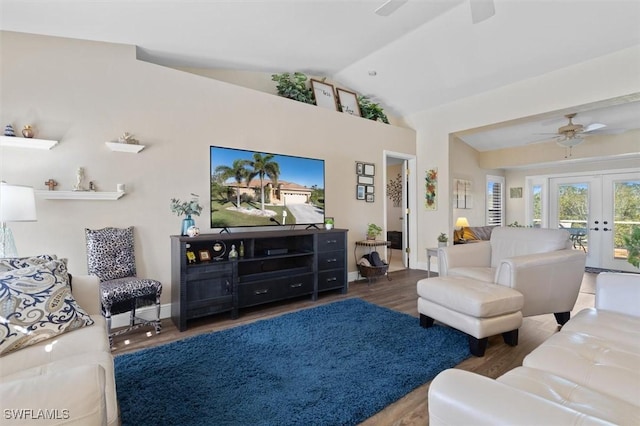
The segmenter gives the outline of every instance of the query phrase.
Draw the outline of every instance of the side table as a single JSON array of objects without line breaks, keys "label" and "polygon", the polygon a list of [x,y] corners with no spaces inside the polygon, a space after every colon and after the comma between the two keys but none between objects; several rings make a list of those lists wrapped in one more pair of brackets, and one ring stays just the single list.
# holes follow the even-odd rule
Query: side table
[{"label": "side table", "polygon": [[431,270],[430,271],[431,262],[431,258],[432,256],[436,257],[436,261],[438,257],[438,248],[428,248],[426,249],[427,257],[427,278],[430,278]]},{"label": "side table", "polygon": [[359,275],[366,277],[370,282],[370,278],[385,275],[390,282],[391,278],[388,274],[388,269],[391,259],[391,253],[387,251],[387,263],[385,266],[377,267],[372,266],[370,267],[366,267],[358,264],[357,247],[368,247],[371,254],[372,248],[384,246],[386,248],[390,247],[391,243],[390,241],[378,240],[364,240],[360,241],[355,241],[354,258],[357,264]]}]

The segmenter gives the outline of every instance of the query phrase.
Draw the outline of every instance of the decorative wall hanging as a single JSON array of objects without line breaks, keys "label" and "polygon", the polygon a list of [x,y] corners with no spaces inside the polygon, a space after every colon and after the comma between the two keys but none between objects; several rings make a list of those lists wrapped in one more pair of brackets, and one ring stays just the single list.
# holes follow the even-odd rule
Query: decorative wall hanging
[{"label": "decorative wall hanging", "polygon": [[402,199],[402,177],[400,173],[398,173],[397,177],[389,181],[387,185],[387,195],[389,199],[393,201],[393,207],[399,207]]},{"label": "decorative wall hanging", "polygon": [[437,210],[438,173],[436,167],[426,170],[425,179],[425,206],[426,210]]},{"label": "decorative wall hanging", "polygon": [[454,179],[453,181],[454,189],[454,208],[463,209],[472,209],[472,195],[471,190],[472,182],[469,180],[458,179]]},{"label": "decorative wall hanging", "polygon": [[374,202],[374,195],[375,189],[374,185],[375,165],[370,163],[356,162],[356,180],[357,184],[356,191],[356,200],[364,200],[368,202]]}]

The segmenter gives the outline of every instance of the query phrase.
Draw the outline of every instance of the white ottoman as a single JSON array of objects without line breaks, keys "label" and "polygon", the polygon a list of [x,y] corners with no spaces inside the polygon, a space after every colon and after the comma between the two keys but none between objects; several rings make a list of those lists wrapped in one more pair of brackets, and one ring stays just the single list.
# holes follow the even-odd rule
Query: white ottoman
[{"label": "white ottoman", "polygon": [[522,317],[521,310],[524,299],[521,293],[508,287],[457,276],[440,277],[423,279],[417,282],[418,304],[418,310],[420,314],[420,325],[426,328],[433,325],[434,319],[469,335],[470,350],[472,354],[479,357],[483,356],[488,342],[488,337],[502,333],[505,342],[511,346],[517,345],[518,337],[518,329],[522,323]]}]

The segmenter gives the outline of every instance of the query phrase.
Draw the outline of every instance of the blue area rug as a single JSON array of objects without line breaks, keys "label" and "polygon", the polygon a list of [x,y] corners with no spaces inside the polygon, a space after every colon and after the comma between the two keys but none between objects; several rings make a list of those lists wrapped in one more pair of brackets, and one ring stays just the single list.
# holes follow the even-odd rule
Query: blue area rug
[{"label": "blue area rug", "polygon": [[368,303],[359,299],[348,299],[213,333],[193,337],[115,358],[115,372],[118,397],[123,425],[355,425],[365,420],[419,386],[430,380],[440,371],[454,366],[470,356],[467,337],[460,332],[437,325],[428,329],[421,328],[417,318]]}]

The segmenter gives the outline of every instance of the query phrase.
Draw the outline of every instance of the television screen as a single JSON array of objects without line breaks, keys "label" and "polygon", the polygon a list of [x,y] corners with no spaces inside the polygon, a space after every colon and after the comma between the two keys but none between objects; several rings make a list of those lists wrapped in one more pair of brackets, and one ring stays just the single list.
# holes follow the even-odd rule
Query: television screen
[{"label": "television screen", "polygon": [[320,224],[324,222],[324,160],[286,155],[258,152],[224,147],[210,146],[210,174],[211,228],[218,228],[279,225],[303,225]]}]

